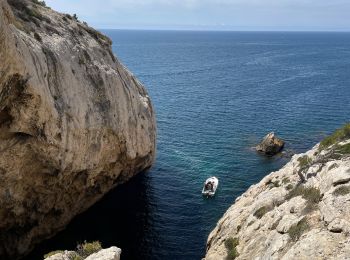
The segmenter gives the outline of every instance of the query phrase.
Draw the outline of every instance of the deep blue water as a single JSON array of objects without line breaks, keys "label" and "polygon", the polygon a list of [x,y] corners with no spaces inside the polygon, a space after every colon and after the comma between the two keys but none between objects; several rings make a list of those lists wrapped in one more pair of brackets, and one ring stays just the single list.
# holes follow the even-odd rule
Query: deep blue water
[{"label": "deep blue water", "polygon": [[[52,249],[74,248],[77,241],[100,240],[104,246],[117,245],[123,249],[122,259],[199,259],[204,256],[207,236],[221,216],[239,195],[270,172],[278,169],[288,161],[282,158],[264,158],[250,149],[268,132],[274,131],[287,141],[287,148],[299,152],[306,151],[328,133],[350,120],[350,33],[309,33],[199,32],[161,31],[127,31],[109,30],[104,32],[114,40],[113,49],[118,57],[146,86],[155,106],[158,125],[158,145],[157,160],[154,166],[148,173],[139,175],[131,181],[108,194],[104,199],[73,221],[66,230],[38,247],[31,257],[37,256]],[[219,193],[212,199],[203,199],[200,193],[203,181],[213,174],[220,179]]]}]

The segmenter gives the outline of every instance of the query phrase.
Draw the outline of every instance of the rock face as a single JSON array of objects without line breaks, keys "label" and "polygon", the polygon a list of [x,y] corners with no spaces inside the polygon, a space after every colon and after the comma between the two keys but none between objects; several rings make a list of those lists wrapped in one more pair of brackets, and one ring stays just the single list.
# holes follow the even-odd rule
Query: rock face
[{"label": "rock face", "polygon": [[[304,154],[294,155],[290,162],[281,169],[268,175],[258,184],[252,186],[241,196],[236,199],[235,204],[228,209],[208,238],[206,260],[226,259],[228,254],[237,259],[349,259],[350,253],[350,140],[348,139],[326,148],[317,144],[313,149]],[[228,246],[229,239],[239,241],[233,246]]]},{"label": "rock face", "polygon": [[274,155],[280,152],[283,148],[285,143],[284,142],[284,141],[279,138],[272,132],[267,135],[264,138],[260,144],[256,146],[256,150],[263,153],[267,155]]},{"label": "rock face", "polygon": [[86,258],[86,260],[119,260],[120,258],[121,253],[121,249],[120,249],[116,247],[110,247],[112,248],[104,249],[103,249],[98,252],[91,255]]},{"label": "rock face", "polygon": [[112,54],[110,39],[70,16],[58,13],[33,0],[0,0],[0,180],[0,259],[14,259],[29,252],[35,243],[51,236],[65,227],[72,218],[92,205],[112,188],[151,166],[155,157],[156,124],[152,105],[146,90],[137,80]]}]

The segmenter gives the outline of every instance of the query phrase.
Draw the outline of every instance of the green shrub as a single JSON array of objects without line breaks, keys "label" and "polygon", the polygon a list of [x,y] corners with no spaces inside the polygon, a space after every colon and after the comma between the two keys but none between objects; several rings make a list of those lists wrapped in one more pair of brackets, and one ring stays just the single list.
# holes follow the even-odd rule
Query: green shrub
[{"label": "green shrub", "polygon": [[316,203],[318,203],[321,199],[322,197],[318,188],[312,187],[305,187],[301,185],[299,185],[297,186],[287,194],[286,199],[288,199],[288,200],[294,197],[301,196],[306,200],[309,202]]},{"label": "green shrub", "polygon": [[279,187],[280,185],[279,180],[274,181],[270,180],[266,182],[266,185],[271,189],[275,187]]},{"label": "green shrub", "polygon": [[46,5],[45,1],[33,0],[31,1],[36,4],[41,6],[46,7]]},{"label": "green shrub", "polygon": [[268,212],[272,210],[272,207],[270,206],[263,206],[261,207],[257,210],[255,211],[253,215],[259,219],[260,219]]},{"label": "green shrub", "polygon": [[78,255],[84,258],[85,258],[90,255],[99,251],[102,249],[101,243],[98,241],[94,241],[94,242],[87,243],[89,242],[84,242],[83,244],[79,244],[77,247],[77,251]]},{"label": "green shrub", "polygon": [[82,260],[85,258],[81,256],[77,253],[75,251],[73,254],[69,256],[69,260]]},{"label": "green shrub", "polygon": [[322,197],[320,193],[320,190],[317,188],[311,187],[309,187],[304,189],[304,194],[302,195],[304,199],[305,199],[309,202],[314,203],[318,203],[320,202]]},{"label": "green shrub", "polygon": [[346,195],[350,193],[350,186],[341,186],[337,188],[333,191],[333,195],[338,196],[342,196]]},{"label": "green shrub", "polygon": [[44,255],[44,259],[52,256],[56,254],[62,253],[65,251],[59,250],[55,250],[57,251],[53,251],[48,253]]},{"label": "green shrub", "polygon": [[247,224],[247,227],[252,226],[250,225],[254,224],[254,221],[253,220],[251,221]]},{"label": "green shrub", "polygon": [[318,188],[310,187],[305,187],[301,185],[298,185],[293,189],[286,195],[286,199],[288,200],[294,197],[301,196],[307,201],[307,203],[305,209],[306,212],[310,212],[316,209],[318,205],[319,202],[321,201],[322,197]]},{"label": "green shrub", "polygon": [[238,238],[234,238],[230,237],[225,242],[225,246],[227,250],[227,258],[228,260],[232,260],[239,256],[238,252],[236,248],[239,244],[239,240]]},{"label": "green shrub", "polygon": [[43,20],[43,16],[34,8],[29,8],[27,5],[26,8],[24,10],[27,16],[31,18],[34,17],[40,20]]},{"label": "green shrub", "polygon": [[273,187],[280,187],[280,184],[278,180],[274,182],[272,182]]},{"label": "green shrub", "polygon": [[282,180],[282,183],[285,184],[290,183],[290,179],[288,177],[284,177]]},{"label": "green shrub", "polygon": [[298,158],[299,166],[299,167],[303,169],[304,168],[310,165],[312,161],[311,158],[306,155],[303,156]]},{"label": "green shrub", "polygon": [[336,147],[335,152],[339,153],[343,155],[348,154],[350,154],[350,143],[346,144],[341,146],[340,145]]},{"label": "green shrub", "polygon": [[79,65],[84,65],[85,63],[84,59],[81,57],[79,57],[78,62]]},{"label": "green shrub", "polygon": [[34,17],[40,20],[42,20],[42,15],[36,10],[35,6],[31,6],[31,7],[24,1],[17,1],[11,0],[13,1],[9,1],[9,4],[15,8],[19,11],[18,16],[22,19],[26,21],[31,21],[35,20],[33,19]]},{"label": "green shrub", "polygon": [[[106,44],[111,45],[112,43],[111,39],[108,37],[104,35],[98,31],[85,25],[85,26],[80,25],[82,24],[78,24],[78,27],[90,34],[91,36],[101,44],[103,44],[108,43]],[[114,57],[113,53],[108,53],[110,54],[113,59]]]},{"label": "green shrub", "polygon": [[346,125],[341,128],[337,130],[331,135],[322,140],[319,147],[321,150],[327,148],[332,145],[342,141],[346,139],[350,138],[350,123],[347,123]]},{"label": "green shrub", "polygon": [[[101,243],[98,241],[91,242],[89,243],[85,241],[83,244],[78,244],[77,249],[76,251],[69,255],[69,260],[82,260],[86,258],[90,255],[99,251],[102,249]],[[57,250],[59,251],[54,251],[44,255],[44,259],[58,253],[62,253],[64,251],[61,251]]]},{"label": "green shrub", "polygon": [[285,188],[288,190],[292,190],[293,189],[293,185],[292,184],[288,184]]},{"label": "green shrub", "polygon": [[225,242],[225,247],[229,249],[231,249],[235,247],[239,244],[239,242],[238,238],[233,238],[232,237],[228,238]]},{"label": "green shrub", "polygon": [[301,236],[309,227],[309,225],[306,219],[306,217],[302,218],[297,224],[291,226],[287,232],[289,235],[292,241],[296,242]]}]

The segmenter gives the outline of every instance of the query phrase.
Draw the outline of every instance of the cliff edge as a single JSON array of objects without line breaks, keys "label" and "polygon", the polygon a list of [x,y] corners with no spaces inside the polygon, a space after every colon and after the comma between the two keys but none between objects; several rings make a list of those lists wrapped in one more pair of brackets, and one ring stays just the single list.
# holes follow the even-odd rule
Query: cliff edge
[{"label": "cliff edge", "polygon": [[55,12],[37,0],[0,0],[0,178],[0,259],[15,259],[29,252],[35,244],[63,229],[74,216],[87,209],[112,188],[151,166],[155,158],[156,126],[152,104],[146,90],[138,81],[113,55],[111,49],[111,40],[86,24],[79,21],[76,17]]},{"label": "cliff edge", "polygon": [[233,259],[348,259],[350,251],[350,123],[303,154],[295,155],[282,169],[267,176],[259,183],[250,187],[244,194],[236,199],[235,204],[228,209],[208,238],[205,260]]}]

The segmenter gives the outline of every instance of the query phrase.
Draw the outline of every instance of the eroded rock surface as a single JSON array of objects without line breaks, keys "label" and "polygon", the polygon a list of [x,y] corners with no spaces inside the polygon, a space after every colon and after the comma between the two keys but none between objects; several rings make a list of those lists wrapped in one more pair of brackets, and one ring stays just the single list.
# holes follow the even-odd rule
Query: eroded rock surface
[{"label": "eroded rock surface", "polygon": [[[290,162],[281,169],[268,175],[259,183],[250,187],[244,194],[236,199],[235,204],[228,209],[208,238],[205,260],[234,259],[349,259],[350,253],[350,140],[346,139],[326,147],[322,143],[317,145],[311,150],[304,154],[294,155]],[[338,137],[350,136],[350,124],[345,131],[336,133],[335,137],[329,138],[329,142]],[[234,248],[226,246],[229,239],[235,239],[239,243]],[[229,252],[232,257],[227,259]]]},{"label": "eroded rock surface", "polygon": [[113,187],[127,180],[135,174],[151,166],[155,156],[156,127],[154,113],[150,99],[145,89],[138,81],[112,54],[110,39],[70,16],[58,13],[31,0],[0,0],[0,210],[0,259],[14,259],[29,252],[35,243],[51,236],[65,227],[72,218],[92,205]]}]

